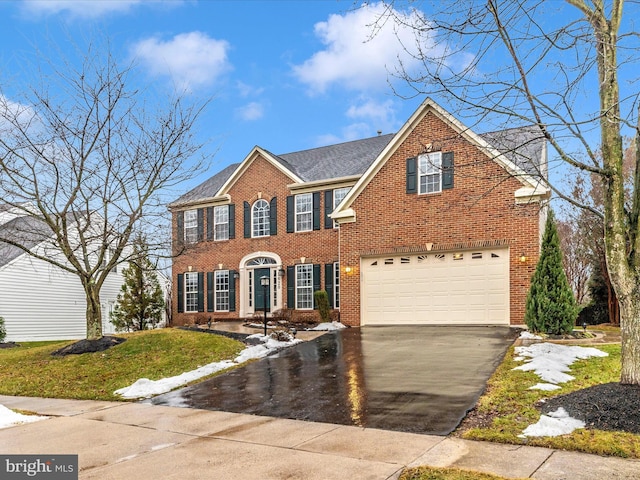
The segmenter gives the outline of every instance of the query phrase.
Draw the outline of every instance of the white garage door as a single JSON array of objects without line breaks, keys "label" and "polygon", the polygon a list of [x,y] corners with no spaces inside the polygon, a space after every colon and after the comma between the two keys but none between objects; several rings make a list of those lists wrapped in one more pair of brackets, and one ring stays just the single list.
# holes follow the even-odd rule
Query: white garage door
[{"label": "white garage door", "polygon": [[509,249],[486,250],[387,256],[361,259],[361,309],[362,313],[361,324],[366,325],[413,324],[438,325],[509,325]]}]

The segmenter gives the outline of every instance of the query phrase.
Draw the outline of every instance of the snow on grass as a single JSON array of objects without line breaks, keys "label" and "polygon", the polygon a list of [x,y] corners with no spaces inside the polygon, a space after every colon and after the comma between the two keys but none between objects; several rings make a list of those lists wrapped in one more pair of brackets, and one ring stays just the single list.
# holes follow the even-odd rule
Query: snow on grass
[{"label": "snow on grass", "polygon": [[528,340],[540,340],[543,338],[542,337],[531,333],[528,331],[524,331],[520,334],[519,338],[521,339]]},{"label": "snow on grass", "polygon": [[29,415],[24,415],[16,412],[0,404],[0,428],[5,428],[21,424],[34,422],[42,420],[50,418],[45,416]]},{"label": "snow on grass", "polygon": [[527,427],[519,437],[523,438],[527,437],[558,436],[571,433],[576,429],[584,428],[586,424],[582,421],[571,417],[561,406],[556,411],[552,412],[547,415],[542,415],[537,423]]},{"label": "snow on grass", "polygon": [[[571,346],[548,343],[537,343],[529,346],[516,347],[515,352],[518,356],[514,360],[527,362],[513,369],[515,370],[532,371],[547,383],[539,383],[529,388],[549,391],[561,388],[556,384],[567,382],[575,378],[568,374],[570,367],[576,360],[609,356],[606,352],[590,347]],[[555,436],[567,434],[578,428],[584,428],[584,422],[570,417],[563,407],[546,415],[542,415],[538,423],[531,425],[524,430],[521,437],[542,436]]]},{"label": "snow on grass", "polygon": [[345,325],[339,322],[334,321],[334,322],[321,323],[315,327],[309,330],[316,331],[331,331],[340,330],[348,327],[345,326]]},{"label": "snow on grass", "polygon": [[114,393],[128,399],[147,398],[164,393],[168,392],[200,378],[213,374],[225,369],[241,364],[250,360],[262,358],[279,349],[301,342],[302,340],[278,341],[269,336],[265,336],[260,334],[255,334],[247,338],[261,343],[246,348],[233,360],[226,360],[219,362],[214,362],[200,367],[196,369],[179,375],[158,380],[152,380],[145,378],[140,379],[129,386],[115,391]]}]

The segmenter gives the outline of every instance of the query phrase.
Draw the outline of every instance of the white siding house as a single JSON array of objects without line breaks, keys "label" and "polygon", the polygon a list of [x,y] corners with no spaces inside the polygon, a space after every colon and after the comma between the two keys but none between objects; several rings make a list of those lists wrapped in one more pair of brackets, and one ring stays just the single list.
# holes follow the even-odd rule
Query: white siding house
[{"label": "white siding house", "polygon": [[[0,315],[4,318],[7,335],[5,341],[30,341],[68,339],[80,339],[86,337],[86,304],[84,291],[78,277],[43,260],[37,259],[16,248],[0,242]],[[121,274],[123,266],[119,266],[115,271],[110,272],[101,290],[101,301],[103,313],[103,334],[112,333],[116,330],[109,321],[109,312],[116,300],[123,281]],[[35,222],[33,218],[21,218],[6,211],[0,211],[0,229],[7,228],[19,222]],[[33,249],[44,249],[44,243],[41,238],[28,245]],[[47,247],[48,254],[55,254]]]}]

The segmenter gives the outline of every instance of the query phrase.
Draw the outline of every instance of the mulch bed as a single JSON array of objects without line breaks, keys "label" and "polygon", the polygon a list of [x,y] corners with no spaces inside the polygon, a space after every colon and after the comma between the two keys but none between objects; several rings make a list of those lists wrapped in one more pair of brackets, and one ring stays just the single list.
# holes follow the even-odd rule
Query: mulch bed
[{"label": "mulch bed", "polygon": [[51,353],[52,356],[63,356],[75,354],[93,353],[106,350],[127,340],[125,338],[109,336],[103,336],[102,338],[95,340],[90,340],[84,339],[66,346]]}]

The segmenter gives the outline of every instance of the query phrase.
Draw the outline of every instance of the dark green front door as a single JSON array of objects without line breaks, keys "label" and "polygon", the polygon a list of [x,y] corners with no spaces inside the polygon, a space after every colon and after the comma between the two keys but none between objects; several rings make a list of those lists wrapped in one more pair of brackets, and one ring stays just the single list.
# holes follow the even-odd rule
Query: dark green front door
[{"label": "dark green front door", "polygon": [[[271,283],[270,272],[269,268],[254,269],[254,281],[255,303],[255,311],[257,312],[264,311],[265,305],[265,299],[267,311],[270,311]],[[261,283],[261,279],[263,276],[270,280],[267,287],[263,287]]]}]

